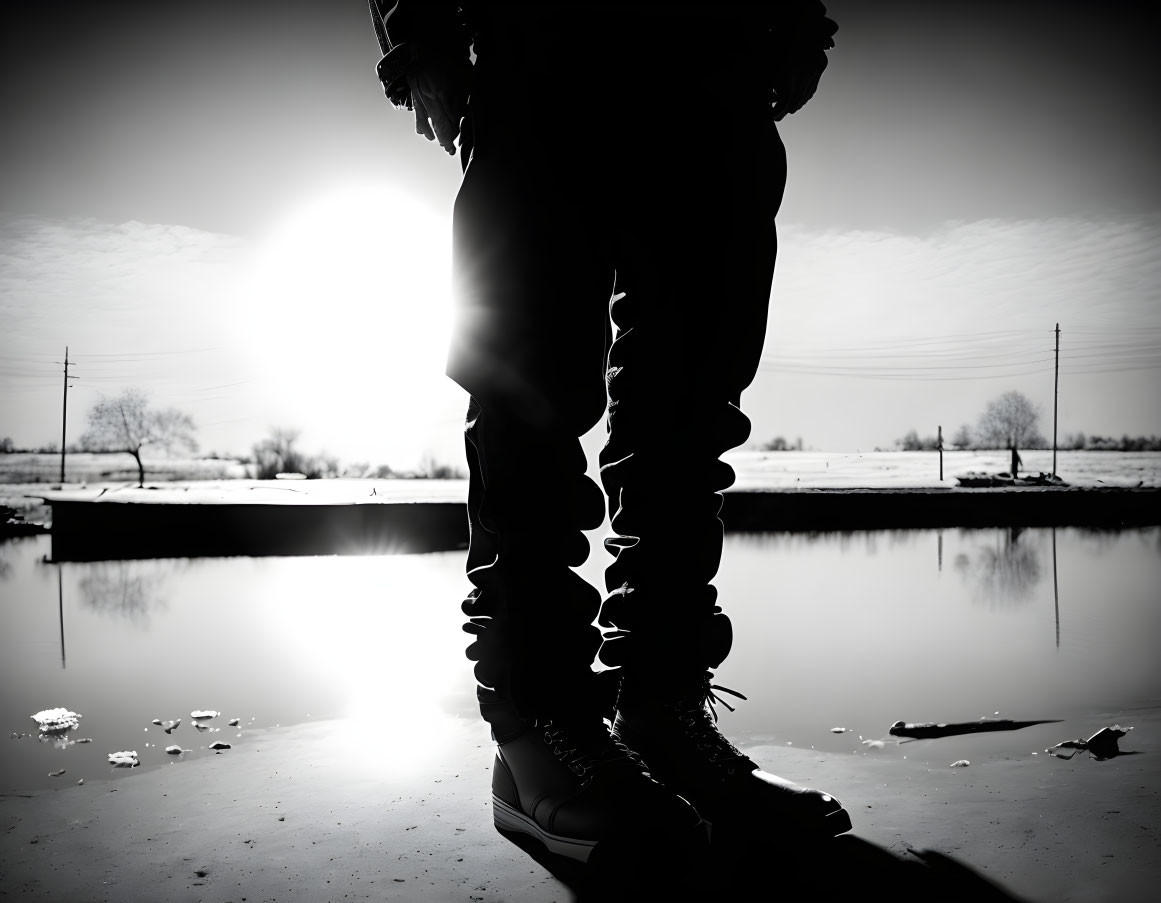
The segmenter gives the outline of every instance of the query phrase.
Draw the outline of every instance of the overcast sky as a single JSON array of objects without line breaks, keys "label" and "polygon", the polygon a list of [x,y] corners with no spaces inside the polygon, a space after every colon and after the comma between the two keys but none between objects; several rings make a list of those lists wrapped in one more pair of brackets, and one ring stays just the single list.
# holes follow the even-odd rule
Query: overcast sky
[{"label": "overcast sky", "polygon": [[[25,446],[60,439],[60,362],[66,343],[77,365],[70,442],[83,430],[83,413],[97,396],[133,384],[195,415],[203,448],[241,453],[275,424],[302,428],[304,445],[354,459],[408,466],[425,453],[456,460],[463,397],[440,376],[442,335],[424,335],[445,320],[448,217],[459,179],[459,164],[413,134],[409,117],[388,107],[373,72],[378,52],[362,0],[301,2],[11,3],[2,34],[0,181],[0,433]],[[782,126],[791,165],[766,355],[758,380],[743,399],[758,442],[780,434],[832,451],[888,446],[911,427],[926,435],[974,422],[988,399],[1014,387],[1043,406],[1051,432],[1053,325],[1062,324],[1061,432],[1161,434],[1161,193],[1156,85],[1161,83],[1154,4],[1117,2],[834,0],[827,6],[841,28],[818,96]],[[690,126],[717,127],[711,110],[690,110]],[[584,54],[583,39],[561,51]]]}]

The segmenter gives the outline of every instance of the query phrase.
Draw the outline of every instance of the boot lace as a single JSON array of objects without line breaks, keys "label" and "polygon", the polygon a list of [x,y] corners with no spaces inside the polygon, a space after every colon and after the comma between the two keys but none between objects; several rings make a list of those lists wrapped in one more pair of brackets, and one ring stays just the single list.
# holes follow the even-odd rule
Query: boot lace
[{"label": "boot lace", "polygon": [[717,725],[718,715],[716,707],[719,703],[731,712],[736,711],[730,703],[715,693],[715,690],[745,701],[746,696],[729,688],[711,683],[712,673],[707,672],[694,692],[681,698],[672,707],[687,735],[695,744],[696,749],[705,752],[708,762],[724,767],[728,774],[733,774],[741,762],[749,761],[720,731]]},{"label": "boot lace", "polygon": [[536,723],[543,731],[543,742],[552,748],[553,754],[575,774],[580,777],[586,777],[594,768],[618,762],[629,762],[643,769],[644,765],[640,757],[622,743],[615,740],[600,728],[580,731],[549,720]]}]

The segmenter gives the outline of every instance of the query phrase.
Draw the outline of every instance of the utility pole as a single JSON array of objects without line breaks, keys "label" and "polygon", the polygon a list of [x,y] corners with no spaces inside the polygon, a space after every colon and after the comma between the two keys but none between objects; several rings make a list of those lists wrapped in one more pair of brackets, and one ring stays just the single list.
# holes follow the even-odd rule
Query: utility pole
[{"label": "utility pole", "polygon": [[64,380],[62,414],[62,432],[61,449],[60,482],[63,485],[65,481],[66,441],[67,425],[67,397],[69,373],[68,346],[66,346],[66,350],[64,362]]},{"label": "utility pole", "polygon": [[1057,470],[1057,425],[1058,405],[1059,383],[1059,361],[1060,339],[1060,330],[1059,323],[1056,323],[1055,332],[1055,365],[1054,388],[1054,413],[1053,436],[1053,451],[1052,474],[1055,478]]},{"label": "utility pole", "polygon": [[939,480],[943,482],[943,449],[942,428],[940,424],[937,428],[937,441],[939,456]]}]

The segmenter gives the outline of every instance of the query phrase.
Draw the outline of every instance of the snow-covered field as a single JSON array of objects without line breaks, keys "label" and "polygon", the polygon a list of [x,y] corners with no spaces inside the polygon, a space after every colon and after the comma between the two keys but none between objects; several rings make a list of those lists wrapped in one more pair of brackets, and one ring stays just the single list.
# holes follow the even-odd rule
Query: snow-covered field
[{"label": "snow-covered field", "polygon": [[[736,451],[724,456],[737,472],[736,489],[849,487],[872,488],[955,487],[956,477],[970,472],[1005,473],[1010,465],[1009,453],[1000,451],[945,451],[943,455],[943,481],[940,477],[938,452],[780,452]],[[1076,486],[1161,486],[1161,452],[1064,451],[1057,453],[1056,473],[1068,484]],[[1021,451],[1022,473],[1052,472],[1052,455],[1050,451]]]},{"label": "snow-covered field", "polygon": [[[956,486],[955,477],[971,472],[1005,472],[1010,465],[1007,451],[944,451],[942,482],[940,478],[938,452],[909,452],[733,451],[724,457],[736,470],[738,489],[822,487],[865,487],[872,488]],[[1161,452],[1058,451],[1056,472],[1067,484],[1083,486],[1161,486]],[[195,481],[227,481],[246,477],[244,466],[231,460],[146,458],[146,483],[163,483]],[[67,457],[67,483],[101,486],[136,483],[136,468],[129,455],[72,454]],[[0,483],[55,484],[59,477],[59,457],[52,455],[14,454],[0,456]],[[1022,451],[1022,473],[1052,472],[1052,451]]]},{"label": "snow-covered field", "polygon": [[[153,457],[147,454],[143,458],[146,469],[146,479],[150,482],[181,480],[204,480],[240,478],[246,476],[246,468],[236,461],[226,459]],[[65,462],[66,483],[124,482],[137,480],[136,463],[129,454],[68,453]],[[0,455],[0,483],[60,483],[60,454],[14,453]]]},{"label": "snow-covered field", "polygon": [[[166,489],[176,493],[165,501],[220,501],[239,498],[334,504],[367,502],[373,489],[377,500],[412,501],[423,499],[450,501],[466,499],[467,489],[465,480],[333,480],[285,482],[245,480],[242,466],[230,461],[161,459],[147,463],[147,485],[160,487],[150,492],[136,490],[136,473],[119,470],[121,456],[78,455],[69,455],[66,490],[96,495],[103,490],[125,500],[160,500]],[[945,452],[941,482],[937,452],[782,452],[736,451],[724,456],[737,472],[736,490],[815,488],[893,488],[956,487],[956,477],[971,472],[1003,473],[1010,465],[1007,452]],[[1066,452],[1058,452],[1056,472],[1068,485],[1094,487],[1161,486],[1161,452]],[[49,455],[1,455],[0,460],[0,503],[16,508],[28,521],[45,522],[48,508],[36,497],[60,487]],[[1052,451],[1022,451],[1023,473],[1052,472]]]}]

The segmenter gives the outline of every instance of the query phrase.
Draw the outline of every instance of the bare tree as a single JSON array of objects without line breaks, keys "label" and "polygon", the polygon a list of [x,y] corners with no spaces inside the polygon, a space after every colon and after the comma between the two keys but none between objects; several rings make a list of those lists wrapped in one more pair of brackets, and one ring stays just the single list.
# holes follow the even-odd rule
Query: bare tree
[{"label": "bare tree", "polygon": [[164,409],[151,408],[146,395],[140,389],[132,388],[113,398],[100,397],[88,414],[88,426],[79,443],[83,449],[96,452],[123,452],[132,455],[137,465],[140,486],[144,486],[145,470],[140,451],[146,446],[154,446],[168,450],[179,448],[191,451],[196,450],[197,444],[193,437],[194,423],[190,416],[174,408]]},{"label": "bare tree", "polygon": [[952,446],[958,450],[968,449],[972,442],[972,438],[970,428],[965,424],[960,427],[952,440]]},{"label": "bare tree", "polygon": [[259,479],[271,479],[279,473],[305,473],[307,463],[304,456],[296,447],[300,431],[293,429],[276,427],[271,429],[268,437],[253,445],[252,451],[257,470],[256,475]]},{"label": "bare tree", "polygon": [[325,454],[309,455],[302,452],[296,446],[300,434],[297,429],[271,428],[269,437],[251,446],[255,464],[255,476],[259,479],[272,479],[281,473],[299,473],[313,479],[337,476],[339,469],[338,459]]},{"label": "bare tree", "polygon": [[1023,394],[1015,390],[1007,392],[990,402],[981,416],[976,430],[977,444],[983,447],[1005,448],[1011,450],[1012,462],[1012,477],[1016,476],[1019,461],[1018,448],[1041,441],[1037,429],[1039,414],[1037,407]]}]

